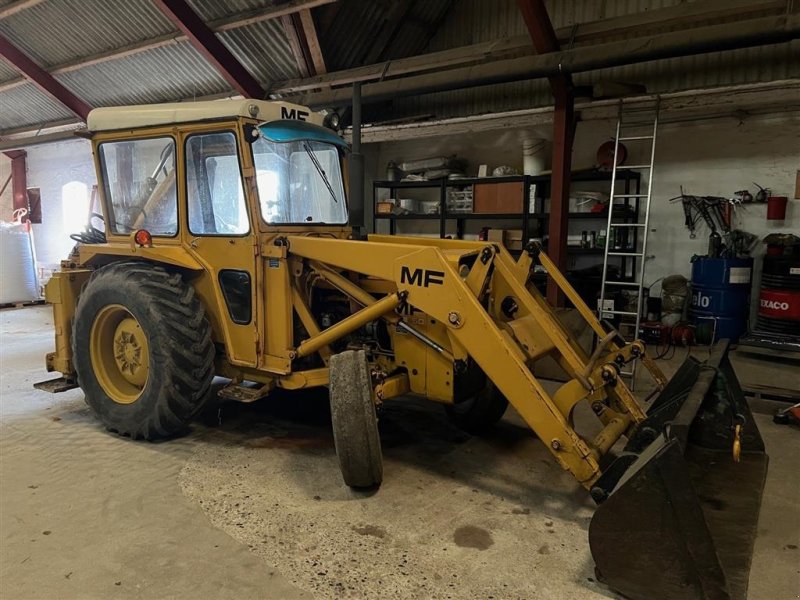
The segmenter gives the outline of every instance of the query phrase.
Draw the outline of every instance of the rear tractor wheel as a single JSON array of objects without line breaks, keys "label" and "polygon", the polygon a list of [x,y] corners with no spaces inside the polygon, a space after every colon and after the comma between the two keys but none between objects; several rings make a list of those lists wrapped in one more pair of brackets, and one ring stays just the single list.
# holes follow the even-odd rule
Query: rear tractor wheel
[{"label": "rear tractor wheel", "polygon": [[475,435],[485,433],[503,417],[508,405],[508,401],[492,382],[487,381],[486,385],[475,395],[459,403],[445,406],[447,415],[456,426],[469,433]]},{"label": "rear tractor wheel", "polygon": [[192,287],[184,282],[180,275],[167,273],[163,268],[145,263],[114,263],[95,272],[80,297],[73,322],[72,338],[74,362],[79,384],[85,394],[87,403],[107,428],[122,435],[151,440],[170,436],[183,431],[208,397],[213,374],[214,348],[211,338],[211,329],[203,307]]}]

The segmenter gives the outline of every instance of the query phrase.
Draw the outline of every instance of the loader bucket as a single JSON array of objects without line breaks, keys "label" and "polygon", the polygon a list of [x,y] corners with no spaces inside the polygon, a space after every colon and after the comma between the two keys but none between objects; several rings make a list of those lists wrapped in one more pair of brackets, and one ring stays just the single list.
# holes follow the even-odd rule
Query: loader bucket
[{"label": "loader bucket", "polygon": [[[650,407],[646,419],[628,441],[622,454],[608,467],[590,492],[599,505],[589,527],[589,541],[598,579],[629,598],[653,600],[692,599],[717,600],[746,599],[748,578],[768,460],[760,434],[727,356],[728,340],[722,340],[714,347],[706,363],[689,358]],[[739,424],[741,451],[738,462],[734,459],[735,426]]]}]

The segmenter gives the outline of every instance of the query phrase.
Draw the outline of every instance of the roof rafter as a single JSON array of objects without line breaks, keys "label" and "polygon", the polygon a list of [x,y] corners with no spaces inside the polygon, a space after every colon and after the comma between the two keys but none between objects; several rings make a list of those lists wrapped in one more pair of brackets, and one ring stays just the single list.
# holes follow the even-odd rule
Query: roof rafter
[{"label": "roof rafter", "polygon": [[[362,90],[362,102],[367,103],[389,100],[396,97],[438,92],[548,77],[564,72],[577,73],[612,67],[657,60],[787,42],[800,37],[800,14],[744,20],[733,24],[720,24],[647,36],[587,46],[534,56],[525,56],[451,69],[441,69],[412,76],[365,84]],[[287,95],[285,97],[307,106],[322,108],[349,104],[352,91],[348,86],[325,92]]]},{"label": "roof rafter", "polygon": [[[673,7],[658,9],[560,28],[555,31],[558,41],[571,47],[573,43],[584,44],[597,40],[607,41],[636,32],[638,36],[661,33],[666,26],[690,29],[698,24],[720,18],[749,18],[783,13],[787,5],[786,0],[705,0]],[[406,58],[333,72],[328,75],[277,82],[270,90],[273,94],[290,94],[319,88],[328,85],[332,86],[350,84],[357,81],[366,82],[477,63],[534,54],[530,36],[525,34]]]},{"label": "roof rafter", "polygon": [[22,73],[26,79],[85,121],[91,108],[88,104],[74,94],[59,82],[55,78],[9,41],[4,36],[0,35],[0,55],[13,67]]},{"label": "roof rafter", "polygon": [[327,71],[315,25],[310,9],[306,9],[281,18],[291,49],[299,70],[305,77],[312,76],[324,75]]},{"label": "roof rafter", "polygon": [[[187,40],[187,36],[180,33],[170,33],[102,52],[68,61],[50,68],[49,72],[54,75],[75,71],[87,67],[106,62],[123,58],[147,51],[181,43]],[[208,22],[207,26],[217,33],[239,28],[256,23],[281,17],[303,10],[334,3],[337,0],[289,0],[289,1],[272,7],[247,11],[217,19]],[[0,92],[25,84],[26,79],[17,79],[0,84]]]},{"label": "roof rafter", "polygon": [[0,8],[0,20],[4,19],[29,8],[41,3],[44,0],[18,0]]},{"label": "roof rafter", "polygon": [[184,0],[153,0],[155,4],[163,14],[173,22],[187,37],[192,45],[219,73],[233,88],[246,97],[257,98],[262,98],[267,94],[256,79],[238,60],[216,35],[213,31]]},{"label": "roof rafter", "polygon": [[294,15],[300,24],[308,51],[310,60],[313,66],[316,75],[321,75],[327,73],[327,70],[319,39],[313,17],[309,9],[305,9],[300,11]]}]

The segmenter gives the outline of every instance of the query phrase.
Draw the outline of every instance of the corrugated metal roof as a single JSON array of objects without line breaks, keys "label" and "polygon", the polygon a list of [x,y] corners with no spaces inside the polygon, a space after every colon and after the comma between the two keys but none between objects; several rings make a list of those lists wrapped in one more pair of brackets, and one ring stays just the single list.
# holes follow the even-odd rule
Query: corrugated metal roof
[{"label": "corrugated metal roof", "polygon": [[[574,75],[575,84],[588,85],[602,81],[611,81],[644,84],[649,92],[655,93],[780,80],[800,77],[800,41],[791,43],[685,57],[613,68]],[[394,102],[392,118],[399,118],[426,114],[442,118],[529,108],[552,105],[552,96],[547,80],[535,80],[399,99]],[[499,0],[490,3],[479,0],[459,0],[425,51],[435,51],[527,33],[515,0]],[[680,0],[577,0],[571,2],[552,0],[546,3],[555,28],[685,4]]]},{"label": "corrugated metal roof", "polygon": [[113,61],[101,63],[57,76],[62,83],[92,106],[105,106],[156,103],[210,95],[227,91],[229,87],[225,81],[188,42],[184,42],[150,50]]},{"label": "corrugated metal roof", "polygon": [[0,32],[19,48],[39,64],[46,67],[60,64],[79,57],[87,56],[174,31],[173,26],[149,0],[127,0],[110,2],[106,0],[47,0],[0,20]]},{"label": "corrugated metal roof", "polygon": [[[388,60],[527,33],[515,0],[343,0],[313,11],[319,26],[328,30],[319,32],[324,56],[329,72],[361,65],[372,54],[379,60]],[[0,21],[0,32],[46,68],[174,33],[176,29],[149,0],[45,0]],[[95,106],[157,102],[229,92],[229,85],[187,42],[179,42],[57,75],[64,85]],[[576,83],[587,85],[602,79],[646,84],[651,92],[669,91],[800,77],[799,42],[790,44],[697,56],[616,68],[575,76]],[[384,116],[395,118],[423,113],[444,117],[510,110],[551,104],[551,95],[545,80],[536,80],[397,100]],[[280,19],[260,22],[219,34],[222,41],[261,83],[298,77],[299,71]],[[548,9],[556,28],[683,4],[685,0],[547,0]],[[0,93],[0,130],[62,119],[71,114],[28,83]],[[205,21],[281,4],[283,0],[188,0]],[[405,16],[391,39],[380,33],[392,9],[400,5]],[[0,61],[0,82],[18,79],[17,71]],[[1,7],[13,0],[0,0]]]},{"label": "corrugated metal roof", "polygon": [[220,38],[239,60],[260,82],[265,83],[299,77],[300,73],[285,32],[280,20],[269,20],[226,31],[220,34]]},{"label": "corrugated metal roof", "polygon": [[25,84],[7,91],[0,95],[0,131],[22,127],[44,125],[51,122],[73,117],[72,113],[61,104],[51,99],[32,84]]},{"label": "corrugated metal roof", "polygon": [[201,17],[206,21],[218,19],[229,15],[273,6],[281,4],[281,0],[188,0],[190,4]]},{"label": "corrugated metal roof", "polygon": [[[384,0],[365,2],[357,0],[340,0],[338,11],[329,29],[321,34],[320,41],[328,70],[340,70],[362,65],[375,45],[387,41],[383,39],[376,39],[388,17],[391,2]],[[416,54],[422,51],[431,39],[453,0],[408,0],[408,11],[398,30],[382,55],[381,60],[389,60]]]},{"label": "corrugated metal roof", "polygon": [[0,83],[14,79],[20,76],[19,75],[18,71],[0,59]]},{"label": "corrugated metal roof", "polygon": [[375,33],[382,24],[385,11],[384,3],[380,1],[373,2],[360,6],[355,2],[344,1],[339,8],[336,17],[327,31],[321,33],[320,42],[328,70],[336,70],[345,69],[353,65],[360,64],[373,44]]}]

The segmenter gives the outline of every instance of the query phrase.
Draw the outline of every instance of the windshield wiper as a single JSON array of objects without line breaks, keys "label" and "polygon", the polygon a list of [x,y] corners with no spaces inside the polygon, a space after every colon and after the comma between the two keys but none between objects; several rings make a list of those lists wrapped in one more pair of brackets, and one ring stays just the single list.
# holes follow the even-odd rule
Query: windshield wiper
[{"label": "windshield wiper", "polygon": [[310,158],[317,171],[321,177],[332,197],[334,202],[338,203],[338,199],[326,174],[319,162],[308,142],[303,141],[303,147]]}]

